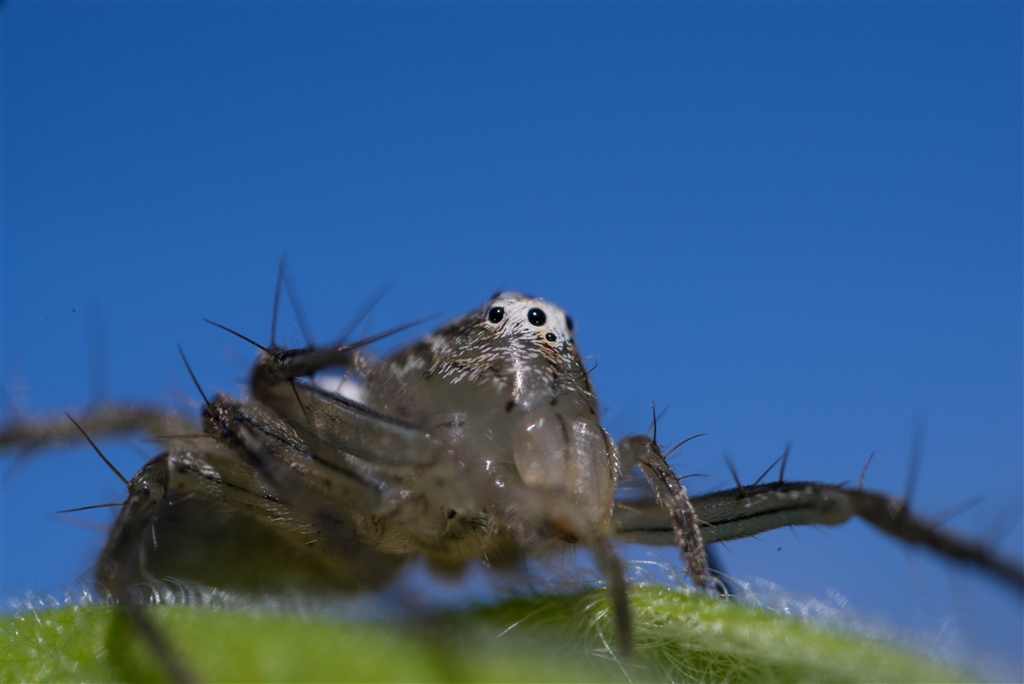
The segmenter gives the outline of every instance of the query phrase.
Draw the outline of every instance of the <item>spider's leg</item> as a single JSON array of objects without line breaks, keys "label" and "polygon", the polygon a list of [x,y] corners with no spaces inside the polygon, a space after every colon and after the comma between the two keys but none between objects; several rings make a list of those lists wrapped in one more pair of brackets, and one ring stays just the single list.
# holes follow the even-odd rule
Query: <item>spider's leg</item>
[{"label": "spider's leg", "polygon": [[708,570],[715,588],[721,597],[726,598],[738,595],[737,588],[729,578],[720,555],[720,550],[716,547],[706,545],[705,550],[708,560]]},{"label": "spider's leg", "polygon": [[329,393],[315,386],[296,382],[299,377],[330,368],[345,367],[352,361],[353,353],[344,350],[315,349],[295,351],[276,356],[264,355],[256,365],[251,381],[254,397],[284,418],[307,439],[319,444],[325,457],[332,452],[354,455],[365,462],[397,466],[423,465],[434,459],[434,442],[419,428],[399,419],[352,400]]},{"label": "spider's leg", "polygon": [[956,535],[940,528],[941,523],[927,520],[912,513],[902,501],[879,493],[857,489],[841,488],[841,492],[846,496],[856,515],[889,534],[909,543],[930,548],[944,556],[984,568],[1024,592],[1024,569],[1020,565],[1001,557],[988,545]]},{"label": "spider's leg", "polygon": [[633,647],[632,614],[628,596],[628,590],[622,561],[608,537],[601,536],[590,543],[597,564],[608,583],[608,589],[612,604],[613,613],[619,638],[619,643],[622,657],[628,658],[632,653]]},{"label": "spider's leg", "polygon": [[[168,675],[174,680],[187,681],[191,677],[161,633],[132,597],[128,568],[166,495],[171,492],[183,497],[194,495],[251,517],[278,531],[281,540],[323,557],[340,578],[364,584],[382,581],[398,567],[396,560],[361,544],[351,518],[332,516],[323,503],[330,493],[353,509],[379,507],[380,489],[349,474],[318,464],[260,410],[219,397],[208,406],[205,436],[176,439],[174,449],[150,461],[128,482],[129,496],[111,531],[96,570],[96,579],[108,590],[113,601],[150,646]],[[339,553],[339,539],[346,539],[345,554]]]},{"label": "spider's leg", "polygon": [[373,479],[335,466],[281,430],[281,425],[261,422],[258,409],[218,396],[209,407],[216,416],[216,423],[222,426],[224,441],[240,461],[245,463],[270,485],[282,505],[288,508],[288,517],[304,522],[310,534],[315,536],[316,548],[349,574],[354,582],[363,586],[376,586],[389,578],[406,557],[403,553],[391,553],[380,548],[379,526],[374,524],[373,517],[387,511],[389,499],[398,498],[388,483],[381,478]]},{"label": "spider's leg", "polygon": [[633,436],[623,440],[619,448],[624,459],[635,461],[654,489],[658,502],[670,521],[674,542],[679,548],[685,563],[688,574],[697,586],[704,588],[709,585],[708,560],[700,528],[701,519],[695,510],[694,505],[680,479],[672,470],[657,444],[649,438],[642,436]]},{"label": "spider's leg", "polygon": [[364,467],[359,469],[347,467],[351,459],[346,460],[328,450],[325,458],[323,450],[312,450],[308,442],[273,415],[251,404],[242,403],[225,396],[217,396],[211,405],[216,416],[209,428],[220,427],[228,437],[227,444],[235,449],[236,455],[262,475],[280,493],[287,498],[312,500],[323,506],[327,501],[342,502],[346,509],[375,513],[382,506],[385,486],[379,475]]},{"label": "spider's leg", "polygon": [[[941,555],[985,570],[1019,590],[1024,592],[1024,569],[1018,563],[1002,557],[987,545],[940,528],[939,524],[913,514],[901,499],[870,491],[811,482],[778,482],[711,493],[690,499],[700,522],[700,535],[706,544],[750,537],[772,529],[798,525],[838,525],[858,516],[885,532],[908,543],[927,547]],[[614,518],[618,534],[631,541],[653,545],[671,545],[674,541],[672,521],[655,502],[618,503]]]},{"label": "spider's leg", "polygon": [[[149,646],[169,678],[177,683],[195,680],[171,645],[131,594],[132,585],[126,570],[154,520],[154,515],[169,492],[197,493],[242,509],[262,508],[263,515],[267,515],[267,495],[256,494],[254,486],[243,477],[231,483],[218,472],[212,472],[209,460],[186,451],[163,453],[147,463],[128,483],[128,497],[110,532],[96,567],[95,578],[108,591],[111,600]],[[248,499],[249,507],[239,503],[240,499]]]},{"label": "spider's leg", "polygon": [[[76,418],[82,430],[95,439],[126,434],[137,431],[144,431],[155,437],[180,435],[199,432],[195,421],[173,412],[144,404],[108,403],[93,408]],[[7,422],[0,431],[0,456],[53,447],[82,440],[82,432],[64,415],[23,419]]]},{"label": "spider's leg", "polygon": [[[245,456],[240,454],[241,446],[217,441],[196,444],[201,448],[189,449],[180,448],[171,452],[168,489],[181,498],[192,496],[216,504],[222,509],[241,514],[259,522],[271,529],[280,542],[291,545],[304,552],[324,556],[330,570],[337,570],[341,579],[351,574],[346,566],[335,567],[337,559],[329,554],[325,548],[323,531],[302,516],[302,505],[296,505],[292,500],[299,496],[279,490],[279,483],[271,480]],[[318,473],[315,479],[317,485],[345,496],[355,491],[350,482],[332,473]],[[308,498],[318,496],[320,491],[311,485],[303,494]],[[272,457],[279,458],[284,470],[290,469],[289,462],[276,452]]]},{"label": "spider's leg", "polygon": [[262,356],[252,375],[253,396],[272,410],[279,423],[293,432],[324,465],[352,473],[378,487],[387,510],[371,516],[366,543],[406,555],[440,539],[448,529],[452,514],[476,515],[482,512],[483,491],[493,479],[484,474],[484,465],[462,458],[448,427],[440,426],[427,430],[372,407],[303,382],[295,382],[299,372],[310,373],[330,368],[346,368],[353,362],[352,346],[347,348],[302,350]]},{"label": "spider's leg", "polygon": [[148,528],[157,509],[167,493],[169,476],[169,459],[167,453],[150,460],[130,481],[128,487],[128,498],[112,529],[102,553],[96,571],[96,580],[105,587],[119,610],[129,621],[148,644],[171,680],[178,682],[188,682],[194,679],[166,639],[145,613],[141,606],[133,602],[130,593],[130,584],[126,581],[124,570],[132,553]]},{"label": "spider's leg", "polygon": [[[460,456],[463,451],[447,426],[436,426],[428,430],[359,402],[288,377],[296,367],[307,373],[330,367],[346,367],[353,357],[351,351],[327,350],[300,350],[277,356],[265,355],[254,370],[252,382],[254,395],[327,466],[355,474],[382,489],[400,487],[401,497],[384,497],[393,503],[402,502],[373,522],[383,536],[398,531],[424,541],[445,533],[451,512],[478,514],[487,496],[484,492],[494,480],[484,472],[485,465]],[[392,550],[410,553],[414,547],[393,537]]]},{"label": "spider's leg", "polygon": [[[292,419],[292,424],[303,433],[303,437],[321,443],[327,452],[332,449],[353,455],[365,462],[392,467],[408,467],[429,465],[438,459],[437,444],[422,428],[355,401],[333,395],[317,387],[301,384],[291,394],[290,407],[287,395],[272,407],[276,412]],[[298,409],[299,415],[287,410],[292,407]],[[295,399],[296,392],[301,399]]]}]

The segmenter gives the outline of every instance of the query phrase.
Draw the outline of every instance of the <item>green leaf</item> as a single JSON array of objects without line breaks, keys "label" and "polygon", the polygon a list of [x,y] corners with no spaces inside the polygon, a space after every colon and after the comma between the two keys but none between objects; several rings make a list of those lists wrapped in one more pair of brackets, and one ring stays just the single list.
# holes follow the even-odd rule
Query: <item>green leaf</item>
[{"label": "green leaf", "polygon": [[[247,610],[160,605],[147,608],[191,671],[204,681],[448,681],[452,682],[547,681],[718,681],[747,682],[800,681],[966,681],[973,676],[902,648],[730,602],[653,586],[633,587],[637,654],[623,663],[605,647],[616,642],[605,592],[596,590],[574,595],[510,600],[498,606],[468,609],[413,623],[356,622],[254,609]],[[111,606],[88,605],[3,616],[0,664],[2,681],[151,681],[162,676],[146,646]]]}]

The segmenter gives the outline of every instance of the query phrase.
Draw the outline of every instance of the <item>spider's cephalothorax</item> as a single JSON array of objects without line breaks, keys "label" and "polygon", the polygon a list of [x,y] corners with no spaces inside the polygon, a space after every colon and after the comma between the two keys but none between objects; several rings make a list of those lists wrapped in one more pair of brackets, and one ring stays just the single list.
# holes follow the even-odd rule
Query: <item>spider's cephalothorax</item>
[{"label": "spider's cephalothorax", "polygon": [[[625,576],[611,538],[678,547],[691,580],[702,588],[710,583],[705,544],[747,537],[781,526],[842,523],[857,515],[889,534],[985,569],[1019,589],[1024,588],[1024,569],[980,543],[959,537],[911,513],[904,501],[858,487],[778,480],[690,498],[654,439],[632,435],[615,444],[600,424],[595,394],[576,346],[573,323],[563,310],[543,300],[506,292],[387,359],[376,359],[365,348],[390,332],[351,345],[293,350],[265,348],[252,372],[249,399],[220,395],[205,403],[201,432],[190,419],[146,406],[103,404],[73,426],[65,420],[31,420],[5,426],[0,434],[4,454],[78,438],[77,428],[96,438],[144,429],[168,444],[167,451],[151,460],[127,483],[128,495],[97,564],[96,577],[152,646],[173,679],[188,678],[181,662],[131,597],[133,583],[166,574],[207,583],[237,585],[243,576],[262,589],[329,578],[328,584],[357,588],[379,586],[391,578],[406,558],[423,554],[436,569],[455,573],[474,558],[501,567],[572,544],[589,549],[608,584],[622,653],[630,651],[632,631]],[[614,498],[619,477],[638,466],[650,485],[647,496],[626,501]],[[311,378],[328,369],[345,374],[337,392]]]},{"label": "spider's cephalothorax", "polygon": [[499,294],[477,311],[446,325],[417,344],[380,363],[365,360],[359,365],[367,370],[367,404],[398,415],[457,443],[460,461],[467,469],[484,471],[526,487],[544,511],[544,517],[567,538],[590,539],[609,534],[615,484],[619,471],[616,447],[598,422],[596,397],[574,341],[571,321],[561,309],[546,301],[517,294]]}]

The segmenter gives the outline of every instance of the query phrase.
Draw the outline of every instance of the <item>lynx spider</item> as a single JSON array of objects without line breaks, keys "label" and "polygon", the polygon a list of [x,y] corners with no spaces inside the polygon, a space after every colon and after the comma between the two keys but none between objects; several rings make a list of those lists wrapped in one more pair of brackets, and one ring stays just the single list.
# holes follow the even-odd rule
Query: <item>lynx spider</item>
[{"label": "lynx spider", "polygon": [[[576,344],[572,318],[546,300],[500,292],[482,306],[384,360],[373,357],[366,348],[395,330],[351,344],[288,350],[251,343],[263,350],[249,378],[251,398],[203,397],[202,431],[177,415],[139,405],[104,405],[75,421],[42,420],[20,422],[2,429],[0,447],[28,450],[86,436],[100,438],[143,429],[169,446],[125,483],[129,492],[96,566],[95,577],[149,643],[173,679],[188,680],[189,673],[131,595],[133,564],[145,572],[143,540],[172,506],[193,499],[213,501],[268,529],[297,552],[314,555],[343,584],[354,587],[380,587],[410,556],[423,555],[440,571],[457,571],[473,559],[504,567],[526,555],[540,556],[573,544],[587,548],[608,585],[622,654],[630,653],[632,629],[625,574],[612,539],[679,548],[690,580],[701,589],[714,585],[705,545],[749,536],[788,525],[837,525],[857,516],[891,535],[990,572],[1019,589],[1024,588],[1024,570],[977,542],[957,536],[912,513],[902,500],[858,487],[783,480],[775,481],[690,497],[655,438],[633,435],[615,443],[600,423],[596,396]],[[644,475],[651,489],[640,501],[616,499],[617,484],[636,466]],[[331,392],[310,378],[324,370],[343,371],[345,391]]]}]

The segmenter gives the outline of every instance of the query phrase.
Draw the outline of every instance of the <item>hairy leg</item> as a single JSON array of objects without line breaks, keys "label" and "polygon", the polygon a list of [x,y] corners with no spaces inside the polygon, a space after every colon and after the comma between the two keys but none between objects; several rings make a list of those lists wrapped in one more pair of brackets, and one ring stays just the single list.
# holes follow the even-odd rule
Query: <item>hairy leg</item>
[{"label": "hairy leg", "polygon": [[[655,491],[659,517],[662,522],[669,521],[673,542],[679,548],[689,575],[697,586],[704,588],[709,585],[708,560],[700,528],[701,520],[679,477],[674,473],[656,443],[647,437],[635,436],[624,439],[620,446],[620,451],[627,462],[635,461]],[[625,534],[620,524],[619,534]]]},{"label": "hairy leg", "polygon": [[[1024,592],[1024,568],[984,544],[941,529],[939,524],[913,514],[902,500],[877,492],[811,482],[777,482],[705,494],[690,499],[699,522],[700,536],[706,544],[750,537],[772,529],[801,525],[840,525],[857,516],[890,535],[909,543],[926,547],[945,557],[981,568],[1019,590]],[[655,501],[618,503],[614,518],[618,535],[627,540],[650,545],[671,545],[676,543],[675,525],[669,514]]]}]

